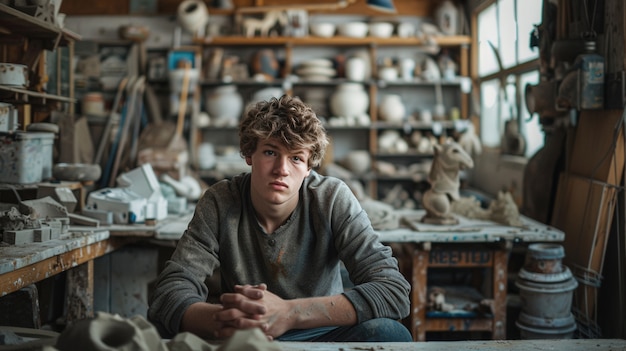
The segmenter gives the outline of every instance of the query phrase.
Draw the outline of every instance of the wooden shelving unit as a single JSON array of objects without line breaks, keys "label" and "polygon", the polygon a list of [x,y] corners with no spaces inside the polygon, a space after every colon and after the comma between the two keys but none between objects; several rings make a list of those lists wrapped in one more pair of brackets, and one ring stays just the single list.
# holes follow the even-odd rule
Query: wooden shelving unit
[{"label": "wooden shelving unit", "polygon": [[[50,94],[42,90],[38,84],[46,81],[45,72],[46,59],[45,50],[53,51],[62,46],[68,47],[69,51],[68,57],[71,65],[74,51],[74,42],[81,39],[80,35],[71,31],[41,20],[4,4],[0,4],[0,47],[3,51],[3,61],[26,65],[31,72],[35,72],[39,82],[31,82],[29,87],[0,86],[0,97],[3,101],[21,103],[47,104],[49,100],[69,103],[68,113],[72,114],[74,110],[74,95],[72,71],[69,70],[70,77],[68,77],[69,89],[68,95]],[[60,72],[57,72],[57,82],[61,82]],[[57,91],[61,90],[59,86]]]}]

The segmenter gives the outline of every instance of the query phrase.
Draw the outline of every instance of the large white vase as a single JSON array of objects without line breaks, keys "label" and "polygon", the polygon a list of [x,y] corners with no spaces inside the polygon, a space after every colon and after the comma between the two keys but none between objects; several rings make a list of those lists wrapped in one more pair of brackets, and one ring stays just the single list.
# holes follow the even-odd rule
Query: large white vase
[{"label": "large white vase", "polygon": [[238,122],[243,110],[243,101],[242,96],[238,93],[235,85],[224,85],[211,90],[206,94],[205,101],[206,110],[211,118],[212,123],[220,125],[236,125]]},{"label": "large white vase", "polygon": [[359,117],[367,113],[369,105],[369,96],[361,83],[343,83],[338,85],[335,91],[330,98],[330,109],[333,116],[342,117]]}]

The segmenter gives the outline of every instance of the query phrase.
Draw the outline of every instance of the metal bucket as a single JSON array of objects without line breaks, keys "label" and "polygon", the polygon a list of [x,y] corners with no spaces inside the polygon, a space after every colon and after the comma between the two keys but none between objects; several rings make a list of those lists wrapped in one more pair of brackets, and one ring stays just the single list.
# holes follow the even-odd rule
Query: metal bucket
[{"label": "metal bucket", "polygon": [[564,251],[561,245],[547,244],[535,244],[529,246],[524,267],[520,271],[515,284],[519,288],[522,307],[520,315],[516,324],[520,330],[521,339],[571,338],[576,328],[576,323],[571,311],[573,292],[578,284],[568,267],[561,264],[561,260],[564,256]]},{"label": "metal bucket", "polygon": [[571,313],[572,295],[573,291],[578,285],[577,281],[573,278],[562,282],[552,283],[533,282],[520,279],[516,280],[516,285],[520,290],[520,297],[522,301],[522,311],[529,315],[542,318],[557,318],[566,317]]}]

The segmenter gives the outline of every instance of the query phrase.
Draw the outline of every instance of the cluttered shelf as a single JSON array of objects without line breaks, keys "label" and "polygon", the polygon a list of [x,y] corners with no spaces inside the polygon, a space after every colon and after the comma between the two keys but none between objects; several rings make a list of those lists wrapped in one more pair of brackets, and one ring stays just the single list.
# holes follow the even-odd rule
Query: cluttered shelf
[{"label": "cluttered shelf", "polygon": [[4,4],[0,3],[0,18],[2,21],[2,28],[6,28],[9,33],[15,35],[21,35],[33,38],[42,39],[51,39],[55,43],[64,43],[68,41],[74,41],[82,39],[80,35],[70,30],[61,28],[52,23],[43,21],[35,17]]}]

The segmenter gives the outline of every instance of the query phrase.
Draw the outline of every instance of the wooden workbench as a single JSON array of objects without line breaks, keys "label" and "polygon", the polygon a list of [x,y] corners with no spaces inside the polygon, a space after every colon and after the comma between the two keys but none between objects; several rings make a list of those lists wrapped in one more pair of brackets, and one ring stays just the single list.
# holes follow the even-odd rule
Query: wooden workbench
[{"label": "wooden workbench", "polygon": [[564,340],[516,340],[494,341],[463,341],[412,343],[320,343],[294,342],[281,342],[280,346],[283,351],[349,351],[376,350],[381,351],[385,350],[402,351],[427,350],[431,351],[438,350],[447,350],[462,351],[469,350],[492,351],[503,351],[552,350],[556,351],[561,350],[568,351],[609,350],[615,351],[626,350],[626,340],[618,339],[568,339]]},{"label": "wooden workbench", "polygon": [[442,341],[417,343],[413,342],[403,343],[322,343],[300,342],[280,342],[280,348],[284,351],[356,351],[371,350],[382,351],[386,350],[401,351],[436,351],[446,350],[463,351],[469,350],[478,351],[504,351],[550,350],[557,351],[561,350],[568,351],[584,351],[595,350],[600,351],[610,350],[615,351],[626,350],[626,340],[618,339],[566,339],[564,340],[512,340],[490,341]]},{"label": "wooden workbench", "polygon": [[125,244],[124,240],[118,240],[111,238],[108,231],[104,230],[87,232],[77,232],[71,231],[58,239],[21,245],[0,246],[0,296],[4,296],[32,284],[66,271],[68,272],[68,286],[66,300],[68,308],[67,319],[72,320],[93,316],[93,260],[110,252]]},{"label": "wooden workbench", "polygon": [[[551,242],[559,242],[564,240],[564,232],[522,216],[523,227],[506,226],[490,221],[472,220],[458,216],[460,222],[456,225],[430,225],[419,222],[425,213],[423,210],[398,212],[404,223],[410,223],[409,227],[392,230],[380,231],[380,237],[382,241],[395,247],[400,246],[402,251],[393,250],[401,266],[407,268],[412,288],[411,299],[410,329],[415,341],[426,341],[426,331],[490,331],[492,339],[506,339],[506,308],[508,257],[514,243]],[[490,316],[476,316],[435,314],[427,318],[427,297],[428,283],[427,276],[429,268],[485,268],[490,272],[491,290],[485,292],[493,308]]]}]

